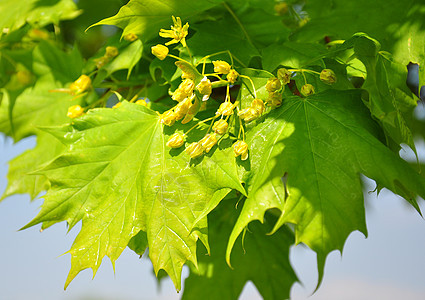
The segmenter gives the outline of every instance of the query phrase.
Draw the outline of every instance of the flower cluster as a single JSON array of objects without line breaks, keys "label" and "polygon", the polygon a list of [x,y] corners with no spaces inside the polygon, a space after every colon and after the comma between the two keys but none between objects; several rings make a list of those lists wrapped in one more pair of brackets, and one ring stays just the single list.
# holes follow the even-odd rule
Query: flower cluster
[{"label": "flower cluster", "polygon": [[105,50],[105,55],[95,60],[96,64],[96,66],[99,70],[101,68],[108,63],[115,57],[119,54],[118,48],[114,46],[107,46]]}]

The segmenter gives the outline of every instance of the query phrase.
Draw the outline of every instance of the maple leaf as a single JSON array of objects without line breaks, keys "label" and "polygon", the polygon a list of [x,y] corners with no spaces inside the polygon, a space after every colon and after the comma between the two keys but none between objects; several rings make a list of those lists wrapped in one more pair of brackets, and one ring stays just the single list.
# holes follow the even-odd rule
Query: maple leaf
[{"label": "maple leaf", "polygon": [[419,211],[415,195],[425,196],[425,180],[405,162],[380,141],[381,130],[376,122],[371,119],[369,112],[361,103],[361,91],[355,90],[340,91],[330,90],[304,98],[294,96],[285,99],[283,105],[269,114],[247,133],[246,141],[250,146],[250,175],[245,177],[248,196],[230,237],[225,259],[230,263],[230,253],[236,239],[242,230],[253,220],[263,221],[264,214],[268,209],[277,208],[281,211],[281,216],[275,226],[274,231],[286,223],[295,223],[296,243],[305,243],[318,254],[319,282],[322,278],[324,263],[329,252],[336,249],[341,250],[348,235],[356,229],[367,235],[365,219],[364,203],[360,173],[374,180],[380,185],[387,188],[403,197]]},{"label": "maple leaf", "polygon": [[52,128],[51,133],[68,145],[68,150],[41,171],[50,181],[51,187],[45,196],[45,201],[39,214],[24,229],[42,222],[44,228],[65,219],[71,228],[82,219],[82,228],[70,250],[72,266],[65,287],[82,269],[91,268],[95,274],[105,254],[114,262],[128,244],[130,239],[142,230],[147,234],[149,252],[156,274],[162,268],[170,275],[178,291],[180,287],[180,279],[182,266],[187,260],[196,265],[196,242],[198,238],[208,247],[206,235],[206,219],[200,222],[199,231],[191,232],[190,226],[210,198],[214,198],[215,193],[225,188],[244,191],[237,174],[235,159],[229,159],[230,148],[225,151],[212,151],[207,155],[192,161],[182,149],[171,149],[165,146],[168,137],[173,133],[171,129],[161,124],[156,113],[142,106],[125,102],[117,109],[94,109],[82,117],[74,120],[73,124],[60,130]]},{"label": "maple leaf", "polygon": [[248,281],[252,281],[256,286],[264,299],[288,299],[291,287],[298,279],[289,262],[289,248],[295,241],[293,232],[284,226],[273,235],[266,235],[273,227],[276,217],[269,215],[264,224],[252,223],[246,232],[241,243],[237,243],[233,251],[233,260],[232,269],[227,265],[224,258],[228,239],[237,215],[234,198],[226,199],[208,216],[209,226],[209,239],[211,246],[211,255],[206,255],[202,248],[198,248],[198,270],[192,267],[189,277],[185,280],[185,288],[181,299],[237,299]]}]

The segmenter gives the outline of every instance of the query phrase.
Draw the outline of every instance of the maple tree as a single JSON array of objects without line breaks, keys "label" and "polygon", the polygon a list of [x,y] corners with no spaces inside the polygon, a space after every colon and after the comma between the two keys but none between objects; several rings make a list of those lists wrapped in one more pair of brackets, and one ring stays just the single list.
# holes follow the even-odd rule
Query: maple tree
[{"label": "maple tree", "polygon": [[[411,165],[398,155],[403,143],[416,153],[414,137],[423,134],[422,123],[412,115],[418,101],[418,86],[412,91],[406,84],[408,62],[419,64],[419,87],[424,84],[424,58],[425,28],[420,20],[424,17],[425,5],[419,1],[359,1],[347,3],[341,0],[303,1],[142,0],[76,1],[1,1],[0,12],[10,12],[0,22],[0,131],[17,141],[35,134],[38,145],[10,161],[7,187],[2,198],[25,192],[33,199],[40,195],[45,201],[39,213],[23,229],[39,224],[44,229],[65,220],[70,230],[81,221],[82,227],[70,250],[72,266],[64,287],[82,270],[91,268],[95,274],[105,255],[114,263],[127,246],[139,255],[148,253],[156,274],[163,269],[180,291],[182,266],[186,263],[190,269],[182,299],[212,298],[236,299],[247,281],[251,279],[265,299],[289,298],[290,287],[299,280],[289,262],[289,247],[301,242],[317,253],[320,285],[327,255],[334,250],[341,250],[349,234],[357,230],[367,235],[361,174],[374,180],[378,190],[385,188],[401,196],[420,213],[416,198],[425,196],[425,182],[416,165]],[[108,2],[108,9],[99,12],[96,6]]]}]

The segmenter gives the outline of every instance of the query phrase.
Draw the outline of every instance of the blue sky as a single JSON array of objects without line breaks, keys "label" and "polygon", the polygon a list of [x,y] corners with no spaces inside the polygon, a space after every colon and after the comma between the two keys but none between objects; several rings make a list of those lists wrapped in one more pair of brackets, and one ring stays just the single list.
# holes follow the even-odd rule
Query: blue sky
[{"label": "blue sky", "polygon": [[[132,251],[126,250],[116,263],[116,274],[106,257],[93,281],[91,270],[82,271],[70,285],[66,292],[62,290],[70,265],[70,255],[62,255],[68,250],[79,230],[78,225],[69,234],[64,223],[57,224],[40,233],[36,227],[21,231],[17,231],[37,214],[43,200],[37,200],[31,203],[26,195],[8,197],[0,206],[0,300],[19,300],[23,299],[42,300],[89,300],[180,299],[170,280],[164,280],[159,293],[149,260],[145,258],[139,259]],[[359,232],[352,233],[346,243],[342,257],[336,252],[330,254],[326,267],[323,284],[317,293],[309,297],[314,290],[317,279],[314,253],[303,246],[293,247],[291,254],[291,260],[299,277],[303,282],[303,286],[297,284],[293,286],[291,293],[293,300],[349,300],[353,299],[372,300],[378,299],[393,300],[399,299],[420,300],[425,299],[425,222],[413,209],[406,205],[404,200],[385,190],[378,196],[366,192],[367,220],[369,235],[367,239]],[[0,194],[4,191],[6,184],[7,161],[35,144],[34,139],[30,138],[13,145],[12,140],[0,135]],[[244,300],[262,299],[254,287],[249,282],[240,298]],[[425,155],[425,147],[422,141],[419,147],[421,161]],[[425,213],[425,203],[420,201],[421,208]],[[402,154],[411,159],[411,153],[406,152]],[[372,183],[368,182],[369,190],[373,189]],[[182,273],[187,277],[187,269]]]}]

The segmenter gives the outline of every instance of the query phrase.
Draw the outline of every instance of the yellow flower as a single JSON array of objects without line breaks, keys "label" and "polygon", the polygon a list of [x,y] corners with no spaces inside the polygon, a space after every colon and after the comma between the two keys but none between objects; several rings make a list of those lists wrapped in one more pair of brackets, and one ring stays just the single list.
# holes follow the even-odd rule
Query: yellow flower
[{"label": "yellow flower", "polygon": [[177,132],[172,135],[171,135],[166,144],[166,146],[173,148],[177,148],[181,147],[184,143],[184,137],[179,133]]},{"label": "yellow flower", "polygon": [[264,102],[260,99],[256,98],[251,103],[251,107],[255,110],[259,117],[263,112],[264,112],[265,108]]},{"label": "yellow flower", "polygon": [[181,74],[182,79],[188,79],[195,80],[196,76],[196,75],[195,71],[191,65],[186,62],[180,61],[176,61],[175,64],[178,68],[182,70],[182,76]]},{"label": "yellow flower", "polygon": [[221,103],[218,110],[217,109],[216,115],[221,115],[228,116],[232,114],[235,107],[235,105],[228,101]]},{"label": "yellow flower", "polygon": [[158,59],[163,60],[167,57],[169,50],[166,46],[159,44],[155,45],[157,46],[152,46],[151,49],[152,54],[155,55]]},{"label": "yellow flower", "polygon": [[138,36],[137,35],[133,33],[128,33],[130,34],[126,34],[124,37],[124,40],[131,42],[132,42],[138,39]]},{"label": "yellow flower", "polygon": [[177,121],[183,119],[188,112],[191,106],[192,106],[192,102],[190,98],[185,98],[184,100],[177,104],[174,110],[175,118]]},{"label": "yellow flower", "polygon": [[221,120],[216,121],[213,126],[212,129],[215,133],[222,135],[226,132],[228,128],[228,123],[223,119],[219,119]]},{"label": "yellow flower", "polygon": [[239,74],[236,70],[232,69],[231,69],[227,75],[226,79],[232,84],[234,84],[235,83],[239,76]]},{"label": "yellow flower", "polygon": [[206,77],[204,77],[196,87],[196,88],[199,92],[199,93],[203,95],[202,99],[203,101],[207,101],[209,99],[210,95],[212,92],[212,88],[211,81]]},{"label": "yellow flower", "polygon": [[277,15],[281,16],[285,15],[288,11],[288,4],[284,2],[279,2],[281,3],[277,3],[274,7],[274,9],[277,14]]},{"label": "yellow flower", "polygon": [[194,85],[194,81],[190,79],[185,79],[179,86],[175,91],[172,96],[172,99],[177,101],[180,102],[186,98],[191,96],[193,93]]},{"label": "yellow flower", "polygon": [[16,77],[18,81],[22,86],[26,86],[33,82],[33,78],[32,73],[26,70],[20,70],[16,72]]},{"label": "yellow flower", "polygon": [[241,140],[239,140],[233,144],[233,148],[235,156],[236,157],[240,155],[242,160],[246,160],[248,157],[248,146],[246,142]]},{"label": "yellow flower", "polygon": [[207,134],[198,142],[204,149],[207,154],[215,144],[217,144],[216,134],[214,133],[210,134]]},{"label": "yellow flower", "polygon": [[300,93],[305,97],[309,96],[310,95],[315,93],[315,91],[314,87],[310,84],[306,84],[302,86]]},{"label": "yellow flower", "polygon": [[122,102],[118,102],[111,108],[115,109],[121,106],[122,104]]},{"label": "yellow flower", "polygon": [[281,80],[283,85],[285,85],[289,83],[291,78],[292,74],[291,72],[284,68],[280,68],[277,72],[277,76],[279,80]]},{"label": "yellow flower", "polygon": [[71,94],[76,95],[80,94],[90,89],[91,87],[91,78],[86,75],[81,75],[79,78],[70,85]]},{"label": "yellow flower", "polygon": [[269,92],[275,92],[281,89],[281,85],[282,87],[280,80],[277,78],[269,78],[266,85],[266,90]]},{"label": "yellow flower", "polygon": [[231,67],[227,62],[219,60],[215,61],[213,61],[214,68],[214,72],[221,74],[228,74],[230,71]]},{"label": "yellow flower", "polygon": [[334,72],[330,69],[323,69],[320,74],[320,80],[324,82],[325,83],[330,84],[334,84],[337,80],[337,78]]},{"label": "yellow flower", "polygon": [[257,114],[256,110],[251,107],[248,107],[244,109],[240,111],[239,110],[238,116],[246,122],[249,122],[257,118],[258,118],[259,115]]},{"label": "yellow flower", "polygon": [[176,117],[173,111],[171,110],[169,110],[160,115],[160,123],[163,123],[164,125],[171,126],[175,123],[176,119]]},{"label": "yellow flower", "polygon": [[192,159],[201,156],[204,152],[204,148],[202,147],[200,143],[196,142],[192,143],[185,149],[185,151]]},{"label": "yellow flower", "polygon": [[118,55],[119,53],[118,48],[113,46],[107,46],[106,48],[105,57],[110,58],[112,58]]},{"label": "yellow flower", "polygon": [[272,107],[273,108],[280,106],[282,102],[282,94],[278,92],[273,92],[275,93],[269,93],[267,100],[268,105]]},{"label": "yellow flower", "polygon": [[84,109],[79,105],[73,105],[68,108],[67,116],[71,118],[76,118],[84,114]]},{"label": "yellow flower", "polygon": [[185,37],[187,36],[188,32],[189,25],[187,22],[182,28],[182,23],[180,17],[175,18],[173,15],[172,17],[174,25],[172,27],[171,25],[171,30],[161,29],[160,30],[159,35],[162,37],[167,38],[171,38],[173,39],[164,45],[168,45],[176,43],[181,42],[184,47],[186,47]]}]

